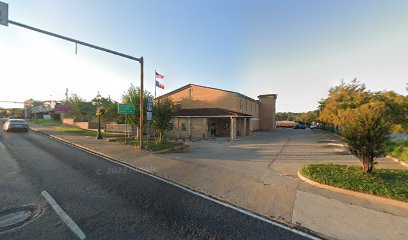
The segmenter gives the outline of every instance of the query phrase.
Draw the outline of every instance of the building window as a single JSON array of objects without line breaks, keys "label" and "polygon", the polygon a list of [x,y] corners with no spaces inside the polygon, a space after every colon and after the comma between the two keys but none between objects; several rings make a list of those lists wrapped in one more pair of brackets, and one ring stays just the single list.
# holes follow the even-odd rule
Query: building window
[{"label": "building window", "polygon": [[180,111],[182,108],[182,104],[180,103],[176,103],[176,107],[177,111]]},{"label": "building window", "polygon": [[186,131],[186,124],[185,123],[181,123],[181,131]]},{"label": "building window", "polygon": [[191,87],[189,90],[189,96],[191,100],[193,95],[193,90]]},{"label": "building window", "polygon": [[248,111],[248,101],[246,99],[245,103],[245,107],[246,105],[245,110]]},{"label": "building window", "polygon": [[251,101],[251,114],[253,111],[253,103]]},{"label": "building window", "polygon": [[240,110],[243,110],[243,106],[242,99],[239,99],[240,106]]}]

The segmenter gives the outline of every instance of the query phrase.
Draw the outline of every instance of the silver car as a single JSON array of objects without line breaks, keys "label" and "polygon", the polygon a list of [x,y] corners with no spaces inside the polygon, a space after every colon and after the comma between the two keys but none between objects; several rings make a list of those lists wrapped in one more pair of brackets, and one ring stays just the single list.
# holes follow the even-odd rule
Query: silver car
[{"label": "silver car", "polygon": [[12,131],[21,131],[28,132],[28,125],[26,121],[22,119],[10,119],[6,121],[3,126],[3,130],[7,132]]}]

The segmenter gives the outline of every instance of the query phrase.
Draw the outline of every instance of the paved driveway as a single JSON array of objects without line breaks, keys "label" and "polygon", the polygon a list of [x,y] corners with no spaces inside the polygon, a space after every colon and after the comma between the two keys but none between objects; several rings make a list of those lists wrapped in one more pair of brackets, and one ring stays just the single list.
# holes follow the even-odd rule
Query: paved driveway
[{"label": "paved driveway", "polygon": [[[314,187],[300,181],[297,176],[298,169],[305,164],[312,163],[323,163],[360,164],[358,160],[346,150],[340,138],[333,134],[320,130],[313,130],[279,129],[275,132],[260,132],[242,140],[233,142],[218,140],[210,140],[191,143],[191,152],[183,154],[169,154],[155,157],[153,161],[154,168],[157,173],[198,190],[245,208],[288,222],[301,225],[331,237],[342,239],[372,239],[392,236],[393,239],[404,239],[408,234],[405,227],[408,222],[408,209],[389,206],[379,202],[366,200]],[[395,168],[405,167],[384,158],[379,160],[378,167]],[[375,229],[367,228],[368,234],[360,224],[369,218],[374,225],[380,226]],[[381,227],[383,221],[387,222],[387,226]]]},{"label": "paved driveway", "polygon": [[[187,182],[202,191],[217,195],[242,206],[248,207],[267,216],[277,217],[286,221],[291,222],[299,181],[297,177],[297,171],[303,164],[324,162],[328,163],[359,164],[358,160],[347,151],[337,136],[320,130],[313,130],[279,129],[275,132],[259,132],[247,138],[233,142],[222,140],[213,140],[196,142],[191,144],[191,152],[184,154],[172,154],[161,156],[162,160],[154,164],[155,168],[161,169],[159,162],[163,165],[164,159],[171,161],[181,161],[188,164],[185,171],[180,171],[178,164],[173,173],[167,176],[177,176],[177,181]],[[173,171],[169,167],[166,172]]]}]

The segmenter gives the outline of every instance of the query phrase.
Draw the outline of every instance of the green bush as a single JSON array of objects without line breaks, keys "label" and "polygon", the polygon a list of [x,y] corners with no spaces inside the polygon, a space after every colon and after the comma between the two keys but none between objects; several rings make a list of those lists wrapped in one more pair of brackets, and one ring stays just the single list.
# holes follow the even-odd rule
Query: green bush
[{"label": "green bush", "polygon": [[400,156],[400,159],[404,161],[408,162],[408,147],[405,147]]},{"label": "green bush", "polygon": [[300,171],[302,175],[314,181],[324,184],[346,189],[367,193],[408,202],[408,171],[400,169],[376,169],[370,174],[363,173],[362,168],[358,166],[348,165],[324,164],[310,164],[302,167]]},{"label": "green bush", "polygon": [[408,140],[399,140],[397,141],[389,141],[387,144],[386,149],[386,153],[395,157],[401,160],[408,162]]}]

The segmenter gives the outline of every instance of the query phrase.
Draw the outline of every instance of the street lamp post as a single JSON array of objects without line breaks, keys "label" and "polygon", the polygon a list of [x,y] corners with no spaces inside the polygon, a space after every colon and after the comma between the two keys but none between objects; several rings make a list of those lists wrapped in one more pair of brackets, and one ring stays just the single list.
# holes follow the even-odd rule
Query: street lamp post
[{"label": "street lamp post", "polygon": [[102,98],[98,90],[98,93],[96,97],[95,96],[97,106],[97,110],[96,113],[98,117],[98,133],[96,139],[100,140],[104,138],[103,137],[101,131],[101,116],[104,112],[104,110],[101,106],[101,102]]}]

